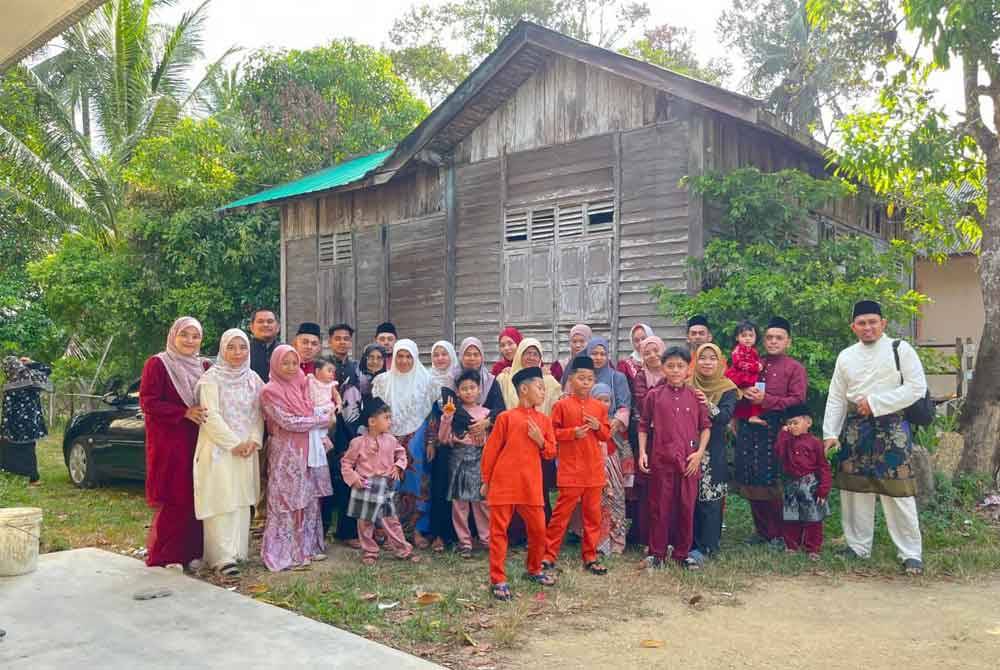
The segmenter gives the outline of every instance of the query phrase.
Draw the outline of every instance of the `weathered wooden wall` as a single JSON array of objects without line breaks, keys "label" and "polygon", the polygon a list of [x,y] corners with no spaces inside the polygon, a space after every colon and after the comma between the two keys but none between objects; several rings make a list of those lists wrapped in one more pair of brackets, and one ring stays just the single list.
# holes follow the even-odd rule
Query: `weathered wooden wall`
[{"label": "weathered wooden wall", "polygon": [[660,284],[674,290],[687,289],[686,266],[688,256],[689,200],[687,190],[679,185],[680,178],[688,173],[689,134],[687,122],[674,121],[625,133],[621,137],[621,205],[619,261],[619,315],[617,333],[619,356],[631,351],[630,330],[637,323],[647,323],[665,340],[679,342],[684,338],[684,331],[671,320],[661,315],[649,290]]},{"label": "weathered wooden wall", "polygon": [[485,354],[492,359],[496,356],[497,347],[495,336],[500,327],[501,315],[500,293],[501,243],[501,160],[492,159],[470,164],[460,165],[455,168],[457,218],[455,288],[455,344],[470,336],[479,337],[487,350]]},{"label": "weathered wooden wall", "polygon": [[562,57],[553,57],[503,104],[461,142],[455,151],[455,162],[466,163],[499,157],[503,152],[511,153],[567,143],[586,137],[644,126],[669,119],[671,106],[665,93],[578,61]]},{"label": "weathered wooden wall", "polygon": [[[391,229],[398,225],[407,226],[412,222],[443,219],[443,178],[439,168],[419,163],[415,169],[384,185],[368,189],[327,194],[291,201],[282,206],[282,219],[286,270],[284,284],[286,332],[291,336],[302,321],[317,321],[324,328],[341,321],[355,324],[357,353],[372,338],[376,325],[391,316],[399,320],[400,329],[410,333],[423,349],[431,344],[425,319],[437,319],[435,333],[439,332],[443,321],[442,297],[438,288],[443,274],[444,234],[441,224],[437,234],[415,244],[410,229],[429,234],[431,230],[418,227],[400,231],[394,248]],[[417,301],[433,301],[432,309],[417,315],[401,303],[405,290]],[[346,240],[349,253],[342,246],[335,263],[323,252]],[[414,282],[389,281],[390,277],[410,277]],[[430,272],[435,274],[436,285],[431,285]]]}]

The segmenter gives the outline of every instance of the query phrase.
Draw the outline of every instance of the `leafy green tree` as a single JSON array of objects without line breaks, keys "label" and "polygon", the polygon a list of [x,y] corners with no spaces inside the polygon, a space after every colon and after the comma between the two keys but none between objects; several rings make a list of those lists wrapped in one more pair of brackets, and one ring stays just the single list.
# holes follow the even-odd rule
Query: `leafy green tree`
[{"label": "leafy green tree", "polygon": [[694,38],[690,29],[666,24],[645,30],[641,38],[622,50],[623,54],[717,85],[722,85],[732,73],[732,65],[726,58],[713,59],[704,64],[699,61],[694,50]]},{"label": "leafy green tree", "polygon": [[726,237],[742,244],[764,242],[783,247],[792,246],[800,239],[811,214],[830,201],[853,193],[857,190],[849,183],[836,179],[816,179],[798,170],[788,169],[773,173],[764,173],[753,167],[737,169],[726,174],[713,173],[693,178],[690,182],[694,191],[707,197],[721,210],[722,233]]},{"label": "leafy green tree", "polygon": [[[190,87],[188,79],[191,67],[200,56],[207,0],[184,14],[174,26],[156,22],[155,11],[168,3],[161,0],[115,0],[104,5],[64,36],[65,47],[35,67],[21,71],[34,96],[35,113],[45,132],[38,138],[27,138],[0,124],[0,164],[5,165],[6,187],[0,197],[20,203],[25,222],[31,225],[57,225],[64,230],[79,230],[106,240],[116,235],[124,195],[121,171],[127,166],[137,145],[144,139],[167,132],[185,111],[198,103],[201,86]],[[79,109],[87,127],[78,129],[74,118]]]},{"label": "leafy green tree", "polygon": [[336,40],[327,46],[301,51],[259,51],[250,55],[241,66],[243,77],[239,85],[238,104],[241,116],[241,141],[247,143],[249,160],[242,167],[241,174],[251,190],[277,183],[323,167],[353,155],[368,153],[396,143],[419,123],[429,111],[425,103],[414,97],[396,72],[391,58],[376,49],[348,40]]},{"label": "leafy green tree", "polygon": [[530,20],[576,38],[610,48],[614,46],[649,16],[648,3],[629,0],[453,0],[442,4],[427,3],[414,6],[394,23],[390,33],[390,40],[394,48],[389,52],[402,75],[429,100],[437,103],[453,90],[500,42],[519,20]]},{"label": "leafy green tree", "polygon": [[[843,171],[866,179],[878,191],[903,208],[908,223],[924,241],[948,241],[956,238],[978,238],[980,245],[978,270],[985,310],[985,321],[973,376],[959,424],[966,442],[959,468],[960,472],[990,472],[1000,484],[1000,267],[1000,143],[997,132],[1000,121],[1000,7],[995,0],[880,0],[879,5],[904,17],[906,28],[919,36],[919,48],[892,64],[899,72],[887,81],[876,109],[858,113],[844,120],[845,143],[836,158]],[[960,118],[954,119],[944,112],[944,101],[926,86],[928,73],[960,62],[963,76],[963,107]],[[810,0],[811,19],[820,27],[843,21],[857,2]],[[971,198],[955,199],[954,193],[970,192]]]},{"label": "leafy green tree", "polygon": [[886,58],[898,53],[898,15],[877,0],[854,0],[842,3],[843,12],[836,21],[828,21],[821,27],[809,21],[806,0],[733,0],[731,7],[721,14],[716,30],[722,43],[742,54],[747,71],[742,88],[750,95],[763,98],[774,113],[798,130],[817,133],[824,141],[830,141],[834,128],[830,121],[843,115],[854,102],[871,93],[883,75],[880,65]]}]

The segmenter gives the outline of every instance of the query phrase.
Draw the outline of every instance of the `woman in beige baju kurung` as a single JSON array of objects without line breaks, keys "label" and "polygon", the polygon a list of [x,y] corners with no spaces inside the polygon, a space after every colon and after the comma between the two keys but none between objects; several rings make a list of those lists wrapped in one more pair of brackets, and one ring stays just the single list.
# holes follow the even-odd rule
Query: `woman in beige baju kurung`
[{"label": "woman in beige baju kurung", "polygon": [[238,562],[248,557],[250,514],[251,506],[257,505],[260,497],[259,459],[258,452],[262,444],[264,423],[260,403],[260,393],[264,383],[250,367],[248,338],[240,329],[230,329],[222,335],[219,351],[219,362],[199,380],[196,389],[199,404],[207,409],[207,420],[200,427],[195,456],[194,475],[195,513],[204,525],[204,559],[207,565],[226,577],[239,575]]}]

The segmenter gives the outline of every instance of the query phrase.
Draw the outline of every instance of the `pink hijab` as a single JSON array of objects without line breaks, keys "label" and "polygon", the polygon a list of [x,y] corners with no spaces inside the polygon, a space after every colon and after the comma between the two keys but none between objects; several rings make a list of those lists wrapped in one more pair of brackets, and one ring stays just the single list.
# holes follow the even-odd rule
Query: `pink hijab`
[{"label": "pink hijab", "polygon": [[291,378],[283,377],[280,371],[280,363],[285,354],[292,352],[298,359],[297,363],[301,364],[301,358],[292,346],[283,344],[275,348],[270,359],[270,380],[263,388],[261,392],[261,399],[262,403],[270,404],[290,415],[297,416],[313,417],[315,406],[310,396],[307,378],[300,365],[296,369],[295,373]]},{"label": "pink hijab", "polygon": [[[663,340],[657,336],[653,335],[642,340],[639,349],[640,353],[645,352],[648,346],[653,345],[657,346],[661,354],[665,351],[665,344]],[[642,370],[647,382],[648,388],[651,388],[664,377],[664,373],[657,371],[655,372],[649,369],[643,363]]]},{"label": "pink hijab", "polygon": [[199,334],[203,334],[203,328],[198,320],[188,315],[177,319],[171,327],[167,335],[166,350],[156,355],[163,363],[173,386],[184,403],[189,407],[196,405],[197,401],[195,388],[205,369],[203,361],[196,352],[191,355],[182,354],[175,345],[175,339],[182,330],[189,327],[194,327],[198,330]]}]

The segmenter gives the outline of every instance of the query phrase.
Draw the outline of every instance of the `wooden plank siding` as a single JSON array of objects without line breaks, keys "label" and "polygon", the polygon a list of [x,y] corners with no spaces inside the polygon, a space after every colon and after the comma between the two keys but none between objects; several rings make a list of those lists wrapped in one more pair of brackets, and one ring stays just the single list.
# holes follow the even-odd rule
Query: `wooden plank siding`
[{"label": "wooden plank siding", "polygon": [[688,125],[680,120],[622,133],[620,213],[618,349],[620,353],[631,352],[630,329],[637,322],[647,323],[667,342],[680,342],[684,337],[683,329],[659,313],[656,302],[649,290],[657,284],[676,290],[687,290],[688,230],[689,203],[687,190],[679,185],[680,179],[687,174],[689,146]]},{"label": "wooden plank siding", "polygon": [[457,217],[455,248],[455,339],[458,344],[466,337],[475,336],[483,340],[487,360],[494,360],[497,354],[496,334],[500,331],[501,311],[501,160],[491,159],[470,164],[458,165],[455,169]]},{"label": "wooden plank siding", "polygon": [[442,338],[444,332],[445,264],[446,241],[445,236],[445,215],[440,214],[420,220],[388,226],[389,270],[389,315],[401,336],[417,342],[423,362],[429,363],[432,343]]},{"label": "wooden plank siding", "polygon": [[461,141],[454,151],[455,162],[468,163],[499,157],[503,152],[518,152],[571,142],[587,137],[635,128],[669,119],[672,106],[666,93],[579,61],[559,56],[553,56],[482,122]]}]

